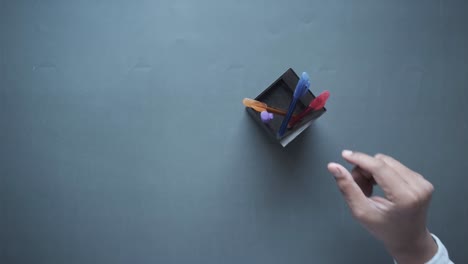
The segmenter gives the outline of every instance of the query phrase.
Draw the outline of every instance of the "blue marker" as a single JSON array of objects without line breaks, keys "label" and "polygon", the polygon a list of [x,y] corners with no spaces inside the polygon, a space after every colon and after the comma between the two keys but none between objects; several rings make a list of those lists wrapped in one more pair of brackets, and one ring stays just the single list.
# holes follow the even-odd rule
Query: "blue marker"
[{"label": "blue marker", "polygon": [[282,137],[285,133],[289,122],[295,109],[297,102],[299,99],[301,97],[306,93],[310,86],[309,75],[305,72],[303,72],[298,82],[294,92],[293,97],[289,106],[287,114],[283,120],[277,136]]}]

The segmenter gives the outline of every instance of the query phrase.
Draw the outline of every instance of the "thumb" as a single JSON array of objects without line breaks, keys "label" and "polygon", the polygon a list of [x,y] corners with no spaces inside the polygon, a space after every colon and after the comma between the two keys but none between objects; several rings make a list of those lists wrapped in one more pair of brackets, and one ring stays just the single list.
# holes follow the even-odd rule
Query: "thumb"
[{"label": "thumb", "polygon": [[365,216],[369,211],[372,208],[369,200],[362,191],[358,185],[354,180],[350,172],[345,168],[341,165],[336,163],[328,163],[328,169],[333,175],[337,183],[338,187],[343,195],[354,217],[359,219]]}]

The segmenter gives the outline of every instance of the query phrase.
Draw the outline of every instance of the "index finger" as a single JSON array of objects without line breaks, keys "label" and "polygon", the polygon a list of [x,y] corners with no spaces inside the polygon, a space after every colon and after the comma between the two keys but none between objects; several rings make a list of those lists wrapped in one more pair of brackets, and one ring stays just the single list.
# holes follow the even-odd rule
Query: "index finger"
[{"label": "index finger", "polygon": [[397,171],[403,176],[404,174],[405,179],[411,180],[414,181],[413,179],[418,179],[422,177],[422,176],[417,173],[418,172],[413,171],[407,167],[397,160],[390,156],[378,153],[380,154],[375,154],[375,158],[378,159],[382,160],[392,167]]},{"label": "index finger", "polygon": [[371,173],[376,182],[382,189],[387,196],[388,200],[393,200],[398,198],[405,192],[406,188],[404,188],[406,184],[399,174],[386,163],[382,160],[373,157],[366,154],[357,152],[353,152],[346,150],[342,154],[343,158],[350,163],[360,167],[362,169]]}]

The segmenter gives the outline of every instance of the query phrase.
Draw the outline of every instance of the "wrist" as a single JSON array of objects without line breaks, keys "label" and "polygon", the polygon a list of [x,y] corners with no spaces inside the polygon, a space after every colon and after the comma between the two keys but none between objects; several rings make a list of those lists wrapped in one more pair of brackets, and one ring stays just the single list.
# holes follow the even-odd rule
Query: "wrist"
[{"label": "wrist", "polygon": [[437,243],[436,243],[427,229],[426,232],[419,238],[409,243],[401,244],[396,247],[391,248],[387,247],[391,255],[394,257],[398,264],[402,264],[423,263],[428,262],[437,253],[438,247]]}]

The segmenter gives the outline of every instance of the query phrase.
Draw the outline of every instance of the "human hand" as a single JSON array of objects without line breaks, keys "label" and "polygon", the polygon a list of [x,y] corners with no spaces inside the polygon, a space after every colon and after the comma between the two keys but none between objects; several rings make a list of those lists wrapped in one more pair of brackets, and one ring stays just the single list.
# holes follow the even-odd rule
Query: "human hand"
[{"label": "human hand", "polygon": [[[382,241],[386,248],[399,264],[412,263],[423,263],[428,261],[437,253],[437,245],[434,241],[426,226],[426,217],[430,199],[434,189],[433,185],[417,173],[409,169],[393,158],[382,154],[378,154],[372,157],[363,153],[353,152],[345,150],[342,155],[345,160],[355,166],[351,173],[341,165],[336,163],[328,163],[328,169],[335,177],[337,184],[354,216],[373,236]],[[375,183],[384,191],[385,197],[372,196],[372,190]]]}]

